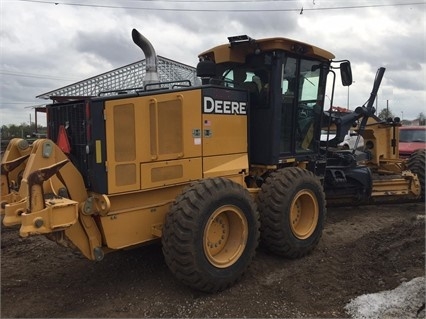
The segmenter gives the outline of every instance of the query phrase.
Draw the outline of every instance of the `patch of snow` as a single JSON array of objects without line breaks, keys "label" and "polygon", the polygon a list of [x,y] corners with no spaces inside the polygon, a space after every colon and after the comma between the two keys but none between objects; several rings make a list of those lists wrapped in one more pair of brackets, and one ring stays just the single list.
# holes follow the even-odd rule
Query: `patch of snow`
[{"label": "patch of snow", "polygon": [[401,285],[394,289],[371,294],[362,295],[350,301],[345,307],[346,312],[354,319],[362,319],[403,318],[419,318],[419,314],[423,319],[425,314],[424,307],[425,303],[426,283],[424,275],[423,277],[418,277],[408,282],[402,283]]}]

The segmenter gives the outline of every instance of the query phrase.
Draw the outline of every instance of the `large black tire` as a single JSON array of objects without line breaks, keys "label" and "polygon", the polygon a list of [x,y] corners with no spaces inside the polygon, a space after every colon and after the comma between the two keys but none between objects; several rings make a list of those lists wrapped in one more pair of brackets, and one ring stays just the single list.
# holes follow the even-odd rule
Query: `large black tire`
[{"label": "large black tire", "polygon": [[223,290],[229,287],[239,280],[250,264],[255,254],[259,239],[259,214],[253,199],[247,190],[240,185],[225,178],[214,178],[200,181],[192,184],[184,190],[172,205],[170,212],[167,214],[162,236],[163,253],[167,264],[173,274],[182,282],[191,288],[205,292],[215,292]]},{"label": "large black tire", "polygon": [[307,254],[316,247],[322,235],[326,214],[326,202],[323,188],[319,180],[312,172],[296,167],[289,167],[277,171],[271,174],[264,183],[258,196],[258,204],[261,221],[261,241],[262,245],[275,254],[289,258],[299,258]]},{"label": "large black tire", "polygon": [[417,175],[419,179],[421,187],[421,199],[425,199],[425,164],[426,150],[422,149],[419,149],[412,153],[407,162],[407,166],[409,170]]}]

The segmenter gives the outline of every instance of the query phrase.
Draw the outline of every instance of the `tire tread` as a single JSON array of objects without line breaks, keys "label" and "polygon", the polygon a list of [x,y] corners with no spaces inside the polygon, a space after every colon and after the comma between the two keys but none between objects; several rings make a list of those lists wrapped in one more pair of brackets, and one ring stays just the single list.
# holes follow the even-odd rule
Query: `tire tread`
[{"label": "tire tread", "polygon": [[[322,235],[322,230],[326,214],[326,204],[324,191],[318,179],[312,172],[296,167],[290,167],[273,172],[266,180],[258,197],[258,204],[261,220],[261,242],[266,248],[275,254],[290,258],[299,258],[304,256],[314,249],[317,245]],[[317,227],[313,234],[314,238],[309,238],[310,243],[308,246],[299,244],[291,232],[286,226],[289,212],[282,210],[285,206],[287,211],[293,198],[292,196],[294,187],[300,182],[310,184],[314,188],[319,195],[318,202],[320,214]]]},{"label": "tire tread", "polygon": [[[167,214],[163,230],[162,242],[165,260],[172,273],[183,283],[195,289],[206,292],[215,292],[224,290],[231,286],[238,281],[254,257],[259,237],[259,215],[254,201],[248,191],[240,185],[225,178],[213,178],[199,181],[191,184],[178,196],[172,205],[169,213]],[[200,265],[200,261],[195,257],[197,253],[194,246],[194,238],[200,238],[200,232],[204,232],[200,224],[202,210],[209,198],[213,198],[225,194],[231,194],[241,200],[248,202],[255,225],[254,235],[249,232],[249,236],[254,236],[254,238],[248,238],[248,241],[254,241],[249,248],[246,265],[244,265],[242,271],[238,271],[225,278],[213,278],[205,273],[204,269]]]}]

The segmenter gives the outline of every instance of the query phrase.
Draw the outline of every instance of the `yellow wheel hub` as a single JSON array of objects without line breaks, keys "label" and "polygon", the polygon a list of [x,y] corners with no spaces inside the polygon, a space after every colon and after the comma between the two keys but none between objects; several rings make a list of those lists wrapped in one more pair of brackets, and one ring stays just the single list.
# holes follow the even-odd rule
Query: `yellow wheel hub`
[{"label": "yellow wheel hub", "polygon": [[291,204],[290,209],[290,224],[291,230],[295,237],[302,240],[308,238],[312,235],[315,230],[318,223],[319,213],[319,207],[316,198],[315,194],[310,190],[305,189],[298,192],[294,198]]},{"label": "yellow wheel hub", "polygon": [[239,208],[232,205],[227,205],[219,208],[211,215],[204,230],[203,245],[205,254],[210,263],[216,267],[221,268],[229,267],[237,261],[242,254],[246,245],[248,236],[248,227],[246,218],[242,211]]}]

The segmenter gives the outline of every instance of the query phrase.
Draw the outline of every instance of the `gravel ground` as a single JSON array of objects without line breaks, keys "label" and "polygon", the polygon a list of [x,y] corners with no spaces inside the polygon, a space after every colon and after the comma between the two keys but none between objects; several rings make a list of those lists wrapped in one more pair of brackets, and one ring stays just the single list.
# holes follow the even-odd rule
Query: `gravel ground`
[{"label": "gravel ground", "polygon": [[[206,294],[191,290],[176,280],[166,266],[159,245],[150,246],[107,254],[102,262],[88,261],[79,254],[61,247],[41,236],[20,239],[17,228],[1,228],[1,318],[127,318],[134,317],[169,318],[173,317],[188,318],[212,317],[217,318],[255,317],[260,318],[280,317],[303,318],[390,318],[398,308],[393,302],[393,293],[399,295],[404,300],[415,301],[404,317],[424,317],[424,290],[410,289],[418,284],[424,288],[425,264],[425,203],[407,203],[403,204],[328,208],[328,217],[320,244],[310,255],[298,260],[287,260],[268,253],[260,249],[249,269],[241,281],[229,289],[217,294]],[[365,313],[360,303],[372,309],[384,307],[382,312]]]}]

